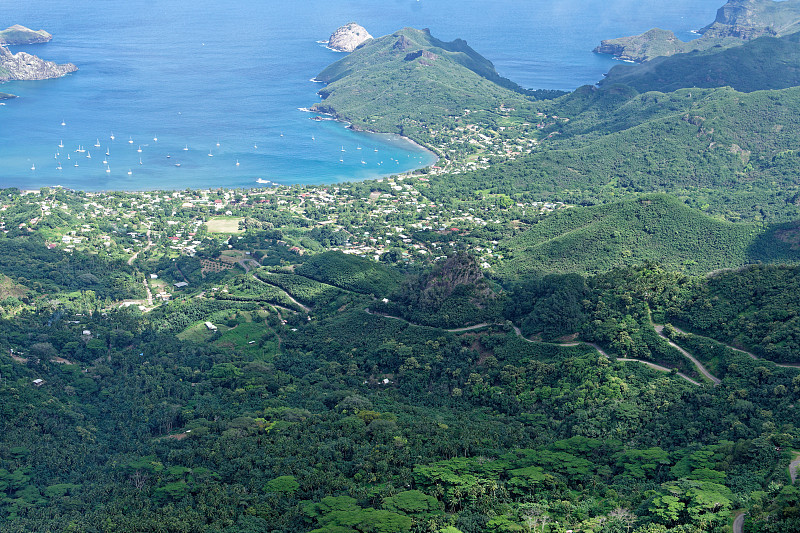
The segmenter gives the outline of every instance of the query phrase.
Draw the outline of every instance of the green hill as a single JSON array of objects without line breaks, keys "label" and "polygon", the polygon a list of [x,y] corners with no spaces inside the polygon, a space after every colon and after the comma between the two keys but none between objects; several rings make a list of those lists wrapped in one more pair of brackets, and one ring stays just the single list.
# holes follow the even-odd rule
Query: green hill
[{"label": "green hill", "polygon": [[514,278],[533,271],[553,273],[593,273],[606,271],[615,267],[652,261],[690,273],[703,273],[722,268],[729,268],[764,260],[800,261],[800,251],[792,249],[790,244],[770,236],[771,243],[764,242],[763,229],[754,225],[731,223],[717,220],[688,207],[679,200],[665,195],[649,195],[638,199],[586,208],[569,209],[544,218],[521,234],[501,242],[501,248],[508,259],[499,270],[501,277]]},{"label": "green hill", "polygon": [[384,265],[364,258],[335,251],[315,255],[295,270],[297,274],[331,285],[351,291],[379,296],[387,295],[399,287],[402,277],[398,272]]},{"label": "green hill", "polygon": [[512,106],[526,101],[525,91],[512,82],[498,75],[491,62],[473,50],[462,40],[444,42],[432,37],[428,31],[406,28],[392,34],[366,42],[352,53],[323,70],[315,79],[328,84],[319,93],[324,100],[313,108],[351,122],[359,128],[388,132],[400,132],[401,124],[408,120],[423,121],[438,120],[447,116],[462,116],[467,109],[492,110],[503,104]]},{"label": "green hill", "polygon": [[715,87],[730,86],[742,92],[749,92],[766,89],[780,89],[800,85],[800,34],[796,33],[783,37],[762,37],[732,48],[715,47],[708,50],[657,58],[639,65],[618,65],[611,69],[600,85],[625,84],[641,92],[657,90],[667,92],[687,87]]}]

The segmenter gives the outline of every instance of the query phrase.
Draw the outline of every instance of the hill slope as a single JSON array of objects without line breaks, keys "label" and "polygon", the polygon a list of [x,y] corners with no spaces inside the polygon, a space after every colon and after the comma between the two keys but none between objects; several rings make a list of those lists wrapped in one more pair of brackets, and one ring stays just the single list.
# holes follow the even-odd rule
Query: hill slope
[{"label": "hill slope", "polygon": [[[569,209],[545,218],[520,235],[503,241],[500,247],[512,257],[499,269],[500,276],[513,278],[532,271],[560,273],[575,272],[601,272],[619,266],[636,264],[646,260],[658,262],[674,269],[680,269],[690,273],[702,273],[721,268],[735,267],[767,258],[764,243],[756,244],[763,230],[753,225],[737,224],[716,220],[688,207],[677,199],[662,195],[649,195],[639,199],[586,208]],[[781,256],[768,259],[800,260],[800,252],[774,239],[772,249]]]}]

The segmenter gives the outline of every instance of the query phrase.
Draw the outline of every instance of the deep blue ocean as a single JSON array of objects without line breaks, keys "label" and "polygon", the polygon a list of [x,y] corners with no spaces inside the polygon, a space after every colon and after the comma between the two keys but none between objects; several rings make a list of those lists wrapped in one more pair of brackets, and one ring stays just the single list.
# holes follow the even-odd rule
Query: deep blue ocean
[{"label": "deep blue ocean", "polygon": [[319,84],[309,81],[326,66],[342,56],[318,43],[344,22],[357,21],[377,38],[405,26],[430,29],[435,37],[445,40],[462,38],[494,63],[499,73],[528,88],[570,89],[597,82],[615,63],[613,59],[590,52],[603,39],[640,33],[655,26],[672,30],[685,41],[697,36],[690,32],[712,21],[723,0],[318,0],[294,1],[238,0],[230,3],[213,0],[0,0],[1,26],[20,24],[54,34],[51,43],[11,48],[15,52],[23,50],[49,60],[75,63],[80,71],[57,80],[0,84],[0,91],[20,96],[0,107],[0,187],[34,188],[57,185],[84,190],[134,190],[256,186],[259,179],[282,184],[314,184],[366,179],[429,165],[434,157],[401,139],[353,132],[333,121],[315,121],[299,109],[317,103]]}]

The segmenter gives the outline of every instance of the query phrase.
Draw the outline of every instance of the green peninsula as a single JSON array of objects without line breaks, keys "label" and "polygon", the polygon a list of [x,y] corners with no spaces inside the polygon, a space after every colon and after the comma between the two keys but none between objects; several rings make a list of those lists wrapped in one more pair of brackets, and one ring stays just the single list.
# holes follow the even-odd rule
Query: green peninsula
[{"label": "green peninsula", "polygon": [[403,133],[404,126],[410,121],[420,122],[437,121],[444,117],[460,116],[471,110],[489,110],[524,105],[532,100],[527,91],[497,73],[492,63],[469,47],[463,39],[445,43],[433,37],[429,31],[406,28],[392,34],[368,41],[346,57],[334,63],[317,75],[315,79],[328,84],[319,93],[323,100],[314,106],[312,110],[330,114],[361,129],[393,133]]}]

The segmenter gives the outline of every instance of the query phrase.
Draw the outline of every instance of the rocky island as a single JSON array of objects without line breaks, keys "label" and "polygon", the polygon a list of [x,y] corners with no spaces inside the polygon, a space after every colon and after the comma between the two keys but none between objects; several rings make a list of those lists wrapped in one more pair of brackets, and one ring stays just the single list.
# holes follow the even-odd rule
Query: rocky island
[{"label": "rocky island", "polygon": [[328,40],[328,47],[336,51],[347,52],[351,52],[364,42],[373,38],[365,28],[354,22],[351,22],[342,26],[335,31]]},{"label": "rocky island", "polygon": [[730,0],[718,10],[715,21],[698,31],[702,38],[686,42],[679,40],[673,32],[656,28],[650,30],[641,35],[603,40],[594,52],[614,55],[621,60],[637,62],[643,62],[658,57],[670,56],[674,54],[708,50],[712,48],[725,48],[740,45],[747,41],[765,36],[780,37],[800,31],[800,0],[787,0],[779,2],[772,0]]},{"label": "rocky island", "polygon": [[21,25],[14,25],[0,32],[0,45],[20,45],[44,43],[48,42],[52,40],[52,35],[43,30],[35,31]]},{"label": "rocky island", "polygon": [[0,46],[0,82],[14,81],[41,80],[61,77],[69,73],[77,71],[77,67],[73,63],[61,64],[44,60],[34,55],[23,52],[19,52],[15,55],[5,47]]}]

